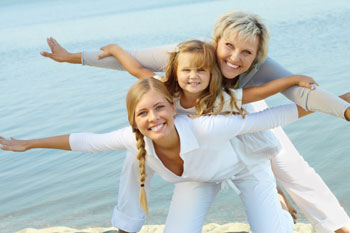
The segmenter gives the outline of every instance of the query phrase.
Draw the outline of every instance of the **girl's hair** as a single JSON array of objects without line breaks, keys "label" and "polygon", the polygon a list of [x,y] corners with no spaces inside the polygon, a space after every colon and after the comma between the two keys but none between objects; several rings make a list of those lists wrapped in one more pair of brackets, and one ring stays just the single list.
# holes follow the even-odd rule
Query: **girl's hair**
[{"label": "girl's hair", "polygon": [[[217,64],[216,51],[213,45],[199,40],[189,40],[178,44],[174,52],[170,53],[169,61],[166,68],[166,72],[164,81],[166,86],[174,97],[180,97],[182,90],[177,81],[177,72],[179,61],[179,55],[182,53],[191,53],[193,56],[192,65],[195,67],[207,69],[210,71],[210,79],[208,87],[203,92],[197,100],[195,106],[197,112],[191,116],[195,117],[205,115],[219,114],[222,111],[224,104],[222,77],[220,70]],[[231,109],[230,114],[235,110],[240,110],[237,106],[235,97],[229,89],[225,91],[230,95],[231,99],[230,105]]]},{"label": "girl's hair", "polygon": [[137,158],[139,160],[140,178],[140,204],[142,208],[148,216],[148,208],[147,197],[144,186],[145,185],[146,173],[145,165],[146,159],[146,152],[145,145],[144,136],[139,130],[136,125],[135,120],[135,114],[136,106],[141,98],[148,92],[151,90],[154,90],[162,94],[167,101],[171,104],[173,104],[173,99],[168,90],[162,82],[153,78],[139,79],[134,85],[132,85],[127,94],[126,100],[126,104],[128,113],[128,119],[133,131],[135,134],[137,142],[137,147],[138,151]]},{"label": "girl's hair", "polygon": [[214,25],[214,27],[212,35],[212,39],[214,47],[217,47],[218,42],[220,38],[226,38],[236,33],[241,37],[250,41],[255,41],[257,37],[259,40],[258,53],[250,68],[250,70],[257,65],[262,63],[266,59],[268,51],[269,32],[267,28],[258,15],[243,11],[238,10],[234,10],[224,14],[219,17]]}]

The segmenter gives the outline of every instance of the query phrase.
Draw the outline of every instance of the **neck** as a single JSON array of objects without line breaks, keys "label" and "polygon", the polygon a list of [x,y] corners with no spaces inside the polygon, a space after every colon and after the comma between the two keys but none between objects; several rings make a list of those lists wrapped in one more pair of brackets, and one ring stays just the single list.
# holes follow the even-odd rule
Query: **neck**
[{"label": "neck", "polygon": [[195,106],[196,105],[196,101],[199,97],[201,95],[197,94],[191,94],[185,93],[183,92],[180,97],[180,103],[182,107],[187,108],[191,108]]}]

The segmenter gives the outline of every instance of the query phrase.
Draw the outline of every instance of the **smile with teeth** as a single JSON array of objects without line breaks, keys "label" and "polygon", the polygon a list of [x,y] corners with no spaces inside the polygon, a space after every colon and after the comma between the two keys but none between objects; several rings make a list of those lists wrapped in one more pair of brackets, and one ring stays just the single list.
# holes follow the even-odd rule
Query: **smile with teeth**
[{"label": "smile with teeth", "polygon": [[200,84],[200,82],[198,81],[191,81],[187,83],[189,84],[189,85],[194,87],[195,86],[201,85]]},{"label": "smile with teeth", "polygon": [[150,128],[149,129],[149,130],[154,131],[158,131],[163,128],[163,127],[165,124],[166,123],[162,123],[157,125],[156,125]]},{"label": "smile with teeth", "polygon": [[228,62],[229,61],[225,61],[226,64],[230,67],[234,69],[240,68],[240,66],[236,65],[233,64]]}]

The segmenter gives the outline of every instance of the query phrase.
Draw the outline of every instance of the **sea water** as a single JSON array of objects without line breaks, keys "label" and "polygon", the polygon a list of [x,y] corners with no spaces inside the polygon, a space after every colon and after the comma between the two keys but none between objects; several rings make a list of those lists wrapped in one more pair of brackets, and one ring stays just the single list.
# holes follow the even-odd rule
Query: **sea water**
[{"label": "sea water", "polygon": [[[322,87],[338,95],[350,90],[349,68],[350,62],[350,2],[346,0],[322,1],[253,0],[239,1],[162,0],[135,1],[107,0],[96,1],[90,0],[50,0],[1,0],[0,5],[0,135],[22,139],[36,138],[78,132],[107,132],[127,125],[127,116],[124,104],[126,92],[136,79],[125,72],[54,62],[39,55],[40,51],[47,50],[46,37],[53,36],[69,51],[97,50],[104,45],[116,43],[128,49],[138,49],[179,42],[188,39],[209,37],[215,20],[221,14],[233,8],[253,11],[262,16],[271,31],[270,50],[269,55],[292,72],[313,76]],[[0,232],[14,232],[27,227],[42,228],[53,226],[87,227],[100,226],[110,226],[110,218],[118,196],[119,177],[125,152],[112,152],[96,154],[87,154],[53,150],[36,149],[24,153],[0,152]],[[349,123],[333,117],[317,113],[286,126],[285,130],[299,151],[309,163],[320,174],[346,210],[350,213],[350,162]],[[206,222],[226,223],[236,221],[247,221],[239,197],[229,189],[219,194],[207,215]],[[164,224],[173,188],[156,175],[152,182],[152,191],[149,198],[150,212],[147,224]],[[281,94],[267,100],[270,106],[288,102]],[[307,221],[301,214],[300,221]]]}]

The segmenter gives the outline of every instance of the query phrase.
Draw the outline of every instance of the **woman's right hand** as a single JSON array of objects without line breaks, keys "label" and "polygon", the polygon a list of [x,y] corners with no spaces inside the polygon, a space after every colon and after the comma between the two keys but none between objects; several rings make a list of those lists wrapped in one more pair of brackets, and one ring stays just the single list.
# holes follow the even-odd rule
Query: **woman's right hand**
[{"label": "woman's right hand", "polygon": [[298,87],[299,86],[304,87],[312,90],[316,88],[313,85],[319,86],[319,84],[311,77],[303,75],[297,75],[296,78]]},{"label": "woman's right hand", "polygon": [[8,151],[19,152],[23,152],[29,150],[29,147],[28,140],[18,140],[11,137],[10,139],[7,139],[1,136],[0,137],[0,149]]},{"label": "woman's right hand", "polygon": [[58,43],[54,38],[50,37],[48,38],[47,39],[47,43],[51,51],[51,53],[49,52],[41,51],[40,54],[45,57],[47,57],[57,62],[66,62],[74,64],[81,64],[81,58],[82,54],[80,53],[71,53],[69,52]]},{"label": "woman's right hand", "polygon": [[47,39],[47,43],[51,51],[51,53],[43,51],[39,52],[42,56],[50,58],[55,61],[60,62],[66,62],[70,59],[69,58],[70,53],[59,44],[54,38],[50,37],[48,38]]}]

